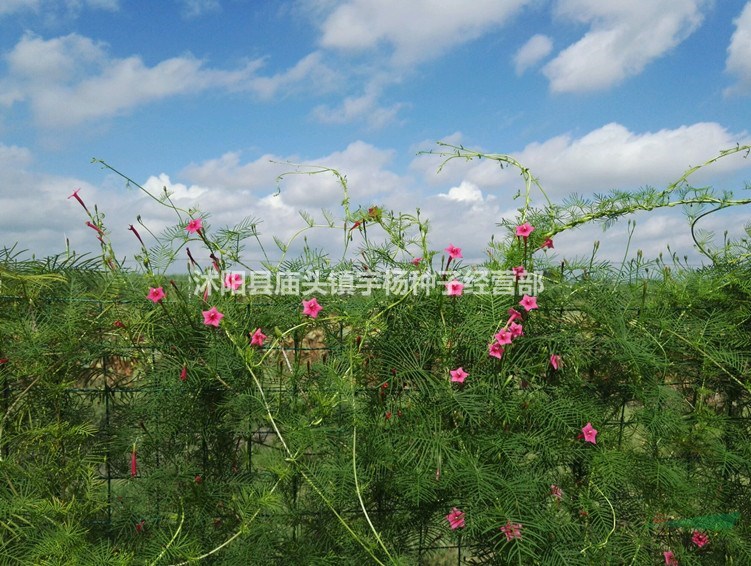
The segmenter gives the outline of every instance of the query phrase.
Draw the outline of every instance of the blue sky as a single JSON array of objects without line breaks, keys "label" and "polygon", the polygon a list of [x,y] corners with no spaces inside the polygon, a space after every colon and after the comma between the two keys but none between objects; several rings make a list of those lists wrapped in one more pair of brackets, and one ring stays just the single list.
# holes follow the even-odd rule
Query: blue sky
[{"label": "blue sky", "polygon": [[[180,205],[210,211],[213,226],[232,225],[247,215],[262,219],[261,233],[286,238],[304,225],[296,210],[337,209],[341,196],[331,178],[289,176],[276,196],[276,176],[291,169],[283,161],[331,166],[347,175],[354,203],[410,211],[418,207],[432,220],[434,247],[441,250],[450,242],[465,248],[465,257],[479,259],[500,218],[514,216],[519,177],[485,162],[453,163],[436,175],[437,159],[416,154],[442,140],[489,152],[511,154],[532,170],[556,202],[573,191],[581,194],[668,184],[688,168],[733,145],[751,143],[751,1],[741,0],[476,0],[470,4],[445,0],[3,0],[0,4],[0,214],[3,242],[42,256],[62,251],[66,237],[78,252],[95,251],[97,242],[81,211],[67,196],[77,187],[86,202],[98,204],[119,256],[131,256],[137,245],[127,228],[139,216],[157,233],[175,220],[169,213],[89,161],[98,156],[156,192],[166,185]],[[681,254],[694,254],[687,224],[677,210],[638,216],[633,248],[654,256],[668,243]],[[587,254],[594,238],[602,241],[601,258],[623,258],[627,225],[624,221],[604,234],[596,226],[559,236],[555,250],[562,258]],[[728,158],[697,178],[697,182],[740,191],[751,178],[751,159]],[[737,233],[750,218],[746,208],[708,217],[704,228]],[[342,234],[323,231],[310,236],[315,244],[334,249]]]}]

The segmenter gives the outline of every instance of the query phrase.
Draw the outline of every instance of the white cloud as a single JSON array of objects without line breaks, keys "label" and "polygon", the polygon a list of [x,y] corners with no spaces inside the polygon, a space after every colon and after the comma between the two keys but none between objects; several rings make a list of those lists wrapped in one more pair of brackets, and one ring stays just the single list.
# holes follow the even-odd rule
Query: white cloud
[{"label": "white cloud", "polygon": [[449,189],[448,194],[440,193],[438,196],[452,201],[473,203],[482,202],[484,199],[482,191],[475,184],[465,181],[463,181],[460,185]]},{"label": "white cloud", "polygon": [[357,50],[370,49],[385,44],[393,48],[394,62],[406,64],[433,58],[454,46],[477,38],[495,27],[503,25],[532,0],[509,0],[502,2],[495,0],[475,0],[470,7],[453,0],[347,0],[338,4],[323,21],[321,43],[322,47],[343,50]]},{"label": "white cloud", "polygon": [[369,87],[363,95],[346,97],[339,106],[335,107],[320,105],[314,108],[312,115],[318,122],[332,124],[343,124],[355,121],[364,121],[370,129],[377,130],[397,120],[398,113],[405,105],[401,103],[396,103],[389,106],[382,106],[379,101],[380,91]]},{"label": "white cloud", "polygon": [[665,54],[692,34],[700,25],[703,18],[701,10],[709,0],[632,0],[628,2],[604,2],[600,0],[559,0],[556,7],[557,13],[562,18],[589,25],[590,29],[580,40],[566,48],[544,67],[543,72],[550,81],[551,90],[555,92],[580,92],[606,89],[642,72],[646,65]]},{"label": "white cloud", "polygon": [[150,177],[142,185],[147,191],[156,197],[158,197],[166,192],[170,194],[170,199],[174,202],[178,203],[181,201],[194,201],[208,192],[207,188],[194,185],[189,187],[184,184],[172,182],[167,174],[163,173],[159,175]]},{"label": "white cloud", "polygon": [[[227,191],[245,191],[249,194],[262,192],[274,193],[279,185],[285,203],[291,206],[319,208],[338,206],[343,196],[343,188],[332,173],[310,174],[305,172],[321,170],[317,166],[335,169],[346,175],[349,192],[353,202],[393,191],[402,186],[399,176],[386,169],[394,157],[394,151],[380,149],[361,141],[354,141],[343,150],[328,155],[304,160],[313,167],[297,166],[300,160],[297,156],[279,157],[266,154],[251,162],[243,164],[239,153],[230,152],[217,159],[209,160],[201,164],[192,164],[183,170],[182,175],[192,182],[204,186],[218,187]],[[278,184],[277,176],[286,174]]]},{"label": "white cloud", "polygon": [[[520,162],[529,167],[540,180],[542,185],[556,195],[573,192],[607,191],[614,188],[633,188],[647,185],[658,186],[665,185],[679,178],[688,168],[702,163],[718,154],[720,150],[751,142],[751,137],[748,132],[733,133],[716,123],[700,123],[652,132],[636,133],[617,123],[610,123],[579,138],[563,135],[552,138],[544,142],[531,144],[516,155]],[[750,162],[738,155],[721,160],[707,170],[692,177],[694,181],[751,166]]]},{"label": "white cloud", "polygon": [[736,29],[732,36],[730,44],[728,47],[728,56],[726,62],[726,71],[731,74],[736,76],[739,84],[726,90],[726,94],[731,94],[737,92],[748,92],[751,88],[751,2],[748,2],[743,9],[739,17],[734,20]]},{"label": "white cloud", "polygon": [[0,144],[0,169],[9,170],[16,168],[25,169],[32,161],[32,156],[30,151],[26,148],[15,146],[9,146]]},{"label": "white cloud", "polygon": [[551,53],[553,47],[552,40],[547,36],[540,34],[536,34],[529,39],[516,53],[513,58],[517,75],[521,75],[529,68],[533,66],[546,57]]},{"label": "white cloud", "polygon": [[27,33],[5,57],[9,71],[8,76],[0,80],[0,104],[7,106],[23,101],[28,101],[38,124],[44,127],[57,128],[70,127],[91,120],[116,116],[148,103],[180,95],[189,95],[209,90],[244,91],[266,98],[290,92],[302,85],[310,91],[331,89],[336,82],[336,73],[324,65],[318,52],[308,55],[287,71],[267,77],[256,74],[263,65],[261,60],[248,61],[243,66],[230,70],[212,68],[189,54],[164,60],[152,66],[146,65],[140,57],[115,58],[109,55],[106,44],[75,34],[45,40]]},{"label": "white cloud", "polygon": [[321,52],[312,52],[304,57],[293,66],[283,72],[266,77],[255,76],[251,82],[251,90],[265,100],[276,96],[281,92],[288,92],[298,88],[304,88],[308,94],[312,92],[328,92],[337,86],[341,81],[339,73],[324,63]]},{"label": "white cloud", "polygon": [[[520,150],[509,153],[531,171],[551,198],[556,200],[572,192],[583,194],[595,192],[607,192],[612,189],[632,189],[647,186],[664,186],[678,179],[689,167],[698,165],[715,156],[722,150],[751,143],[751,133],[743,131],[734,133],[716,123],[707,122],[650,132],[633,132],[621,124],[610,123],[578,137],[566,133],[543,141],[531,143]],[[458,159],[448,162],[439,175],[435,174],[441,158],[435,156],[420,156],[412,162],[412,170],[420,174],[431,184],[447,183],[458,184],[465,181],[502,198],[509,198],[524,186],[518,170],[510,168],[500,169],[497,162],[490,160],[465,161]],[[695,173],[690,179],[695,183],[702,183],[751,167],[751,160],[743,158],[743,154],[737,154],[722,159],[706,169]],[[542,196],[537,192],[533,197],[537,200]]]}]

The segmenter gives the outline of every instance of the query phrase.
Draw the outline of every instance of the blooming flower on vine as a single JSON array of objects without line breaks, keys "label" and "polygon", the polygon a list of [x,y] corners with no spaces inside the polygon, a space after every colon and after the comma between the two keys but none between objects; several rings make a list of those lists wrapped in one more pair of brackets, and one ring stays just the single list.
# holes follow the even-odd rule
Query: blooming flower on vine
[{"label": "blooming flower on vine", "polygon": [[536,297],[525,294],[520,301],[519,304],[527,311],[533,310],[538,308],[537,301]]},{"label": "blooming flower on vine", "polygon": [[581,429],[585,441],[596,445],[596,438],[598,431],[592,426],[591,422],[587,422],[587,424]]},{"label": "blooming flower on vine", "polygon": [[531,233],[535,228],[529,224],[525,222],[525,223],[516,227],[515,233],[517,237],[522,237],[526,240]]},{"label": "blooming flower on vine", "polygon": [[243,286],[244,282],[243,274],[239,272],[230,272],[225,275],[224,282],[224,287],[233,290],[231,291],[236,291]]},{"label": "blooming flower on vine", "polygon": [[453,280],[446,284],[447,295],[452,296],[461,296],[463,292],[464,284],[457,280]]},{"label": "blooming flower on vine", "polygon": [[489,345],[489,355],[498,359],[501,359],[504,352],[504,350],[501,345],[498,341],[497,341]]},{"label": "blooming flower on vine", "polygon": [[505,534],[507,541],[511,541],[513,539],[521,539],[522,537],[521,533],[522,525],[517,523],[512,523],[509,521],[507,521],[506,525],[501,526],[500,530]]},{"label": "blooming flower on vine", "polygon": [[512,322],[509,326],[508,330],[511,334],[513,339],[523,336],[523,327],[520,323]]},{"label": "blooming flower on vine", "polygon": [[303,310],[303,314],[311,317],[312,318],[317,318],[318,315],[323,308],[317,301],[315,297],[309,300],[302,300]]},{"label": "blooming flower on vine", "polygon": [[451,378],[451,382],[463,383],[466,378],[469,374],[464,371],[462,367],[450,371]]},{"label": "blooming flower on vine", "polygon": [[202,228],[202,220],[200,217],[195,219],[191,219],[186,226],[187,233],[198,233]]},{"label": "blooming flower on vine", "polygon": [[156,288],[150,288],[147,298],[156,304],[166,297],[162,287],[158,287]]},{"label": "blooming flower on vine", "polygon": [[697,547],[701,548],[705,546],[705,545],[709,543],[709,537],[704,533],[695,530],[692,534],[692,541]]},{"label": "blooming flower on vine", "polygon": [[495,336],[495,340],[496,338],[498,344],[503,345],[507,345],[512,343],[514,336],[511,331],[506,329],[501,329]]},{"label": "blooming flower on vine", "polygon": [[267,336],[263,334],[260,328],[257,328],[251,336],[251,343],[250,341],[251,346],[257,346],[262,347]]},{"label": "blooming flower on vine", "polygon": [[217,307],[211,307],[211,309],[202,312],[204,320],[204,324],[216,327],[219,327],[221,321],[224,315],[215,308]]},{"label": "blooming flower on vine", "polygon": [[674,553],[670,550],[668,550],[663,552],[664,561],[666,566],[678,566],[678,562],[674,555]]},{"label": "blooming flower on vine", "polygon": [[450,245],[444,250],[448,253],[450,259],[459,259],[463,258],[461,248],[457,247],[452,244],[448,244]]},{"label": "blooming flower on vine", "polygon": [[523,278],[527,273],[527,272],[523,266],[512,267],[512,272],[514,273],[516,281],[517,280],[519,280]]},{"label": "blooming flower on vine", "polygon": [[446,519],[447,519],[452,530],[456,530],[458,528],[463,528],[465,525],[465,515],[462,511],[455,507],[454,507],[450,513],[446,515]]}]

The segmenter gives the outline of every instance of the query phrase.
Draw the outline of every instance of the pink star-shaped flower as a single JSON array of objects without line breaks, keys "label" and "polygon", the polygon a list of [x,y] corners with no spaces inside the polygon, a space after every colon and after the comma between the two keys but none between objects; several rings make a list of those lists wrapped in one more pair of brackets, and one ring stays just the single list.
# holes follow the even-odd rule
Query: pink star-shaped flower
[{"label": "pink star-shaped flower", "polygon": [[462,367],[450,371],[451,378],[451,382],[463,383],[465,379],[469,374],[464,371]]},{"label": "pink star-shaped flower", "polygon": [[202,312],[204,320],[204,324],[213,326],[218,327],[224,315],[215,308],[217,307],[211,307],[211,309]]},{"label": "pink star-shaped flower", "polygon": [[596,445],[596,437],[598,432],[592,425],[589,421],[581,430],[585,441]]},{"label": "pink star-shaped flower", "polygon": [[516,236],[522,237],[526,239],[531,233],[535,228],[529,224],[525,222],[524,224],[517,226],[515,232]]},{"label": "pink star-shaped flower", "polygon": [[224,287],[233,290],[231,291],[236,291],[242,287],[244,282],[243,274],[238,272],[230,272],[225,275],[224,282]]},{"label": "pink star-shaped flower", "polygon": [[311,317],[312,318],[317,318],[318,315],[323,308],[317,301],[315,297],[309,300],[302,300],[303,310],[303,314]]},{"label": "pink star-shaped flower", "polygon": [[558,370],[563,365],[562,358],[560,355],[554,354],[550,356],[550,363],[554,370]]},{"label": "pink star-shaped flower", "polygon": [[149,292],[147,296],[149,300],[150,300],[156,304],[166,297],[162,287],[158,287],[156,288],[150,288]]},{"label": "pink star-shaped flower", "polygon": [[186,229],[189,233],[196,233],[202,229],[202,221],[201,217],[196,219],[193,219],[188,222]]},{"label": "pink star-shaped flower", "polygon": [[511,334],[513,339],[523,336],[523,327],[520,323],[512,322],[509,326],[508,330]]},{"label": "pink star-shaped flower", "polygon": [[496,358],[501,359],[504,352],[504,350],[499,342],[496,341],[489,346],[489,355]]},{"label": "pink star-shaped flower", "polygon": [[551,238],[547,238],[544,242],[540,247],[540,249],[545,249],[549,248],[552,249],[554,248],[553,241]]},{"label": "pink star-shaped flower", "polygon": [[450,245],[444,250],[448,253],[450,259],[459,259],[463,257],[461,248],[456,247],[452,244],[448,244]]},{"label": "pink star-shaped flower", "polygon": [[524,267],[525,266],[518,266],[512,268],[512,273],[513,271],[516,280],[519,280],[524,277],[527,273]]},{"label": "pink star-shaped flower", "polygon": [[496,340],[499,345],[507,345],[512,343],[514,336],[510,331],[506,329],[501,329],[495,336]]},{"label": "pink star-shaped flower", "polygon": [[709,541],[709,537],[704,533],[694,530],[692,536],[692,541],[697,547],[701,548],[706,545]]},{"label": "pink star-shaped flower", "polygon": [[506,535],[507,541],[511,541],[513,539],[521,539],[522,537],[521,533],[522,525],[517,523],[512,523],[507,520],[507,524],[500,527],[500,530]]},{"label": "pink star-shaped flower", "polygon": [[538,308],[537,301],[536,297],[525,294],[519,303],[526,311],[529,311]]},{"label": "pink star-shaped flower", "polygon": [[453,280],[446,284],[447,295],[452,296],[462,296],[464,284],[457,280]]},{"label": "pink star-shaped flower", "polygon": [[421,263],[422,259],[421,257],[416,257],[412,259],[411,262],[414,266],[418,266]]},{"label": "pink star-shaped flower", "polygon": [[670,550],[668,550],[663,552],[665,563],[666,566],[678,566],[678,562],[674,555],[674,553]]},{"label": "pink star-shaped flower", "polygon": [[456,530],[458,528],[464,528],[465,524],[464,512],[455,507],[454,507],[450,513],[446,515],[446,519],[447,519],[452,530]]},{"label": "pink star-shaped flower", "polygon": [[257,346],[262,347],[267,336],[263,334],[260,328],[257,328],[251,336],[251,340],[250,342],[251,346]]}]

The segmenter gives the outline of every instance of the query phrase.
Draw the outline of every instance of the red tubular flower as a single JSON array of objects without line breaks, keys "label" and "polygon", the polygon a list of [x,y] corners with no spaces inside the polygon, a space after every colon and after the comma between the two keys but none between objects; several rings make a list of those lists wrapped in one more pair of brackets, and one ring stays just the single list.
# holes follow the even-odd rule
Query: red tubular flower
[{"label": "red tubular flower", "polygon": [[77,200],[87,213],[90,217],[90,214],[88,209],[83,201],[78,195],[78,192],[82,189],[78,188],[74,190],[74,191],[71,195],[67,197],[68,199],[73,198]]},{"label": "red tubular flower", "polygon": [[[97,231],[100,236],[104,234],[104,232],[97,226],[90,221],[87,221],[86,224],[89,227]],[[100,240],[101,242],[101,237]]]},{"label": "red tubular flower", "polygon": [[146,247],[140,235],[133,225],[131,224],[128,229],[129,230],[133,232],[141,244],[144,248]]}]

